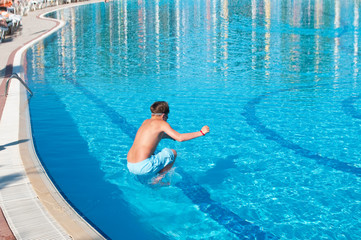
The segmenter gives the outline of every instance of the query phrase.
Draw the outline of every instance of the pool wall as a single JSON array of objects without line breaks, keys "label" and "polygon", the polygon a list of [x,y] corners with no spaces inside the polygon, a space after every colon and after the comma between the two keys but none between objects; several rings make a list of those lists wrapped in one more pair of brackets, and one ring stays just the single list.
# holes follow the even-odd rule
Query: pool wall
[{"label": "pool wall", "polygon": [[[0,157],[1,161],[0,178],[0,206],[3,211],[8,224],[17,239],[47,239],[51,238],[62,239],[105,239],[102,235],[76,212],[61,195],[48,176],[35,152],[32,137],[27,93],[17,80],[12,79],[9,89],[9,94],[6,98],[2,96],[0,100],[1,104],[0,127],[1,134],[0,141]],[[19,36],[13,41],[19,44],[12,52],[11,46],[16,46],[11,42],[5,43],[0,46],[1,51],[4,48],[3,54],[10,53],[7,63],[3,70],[5,77],[0,85],[3,91],[5,83],[10,73],[17,73],[24,79],[24,57],[27,48],[61,28],[66,23],[51,19],[47,19],[43,16],[48,13],[50,9],[46,9],[47,12],[37,16],[39,12],[31,13],[24,20],[22,32],[28,36]],[[66,7],[72,7],[82,4],[96,3],[100,1],[89,1],[84,3],[67,5]],[[25,31],[25,26],[33,29]],[[52,11],[59,9],[58,7],[51,10]],[[34,34],[39,36],[34,38]],[[43,31],[42,27],[47,29]]]}]

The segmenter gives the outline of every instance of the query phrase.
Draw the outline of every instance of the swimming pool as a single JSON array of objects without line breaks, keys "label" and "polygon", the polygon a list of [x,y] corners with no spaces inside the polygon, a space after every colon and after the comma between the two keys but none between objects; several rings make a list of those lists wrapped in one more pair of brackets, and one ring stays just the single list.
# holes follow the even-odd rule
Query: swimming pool
[{"label": "swimming pool", "polygon": [[[361,236],[361,209],[360,121],[361,117],[360,74],[359,1],[210,1],[117,1],[88,5],[51,14],[68,22],[65,27],[27,51],[27,77],[34,96],[30,102],[33,135],[38,154],[49,174],[63,194],[80,213],[107,236],[113,239],[232,239],[242,238],[275,239],[356,239]],[[205,137],[182,143],[164,140],[159,147],[169,147],[177,150],[178,156],[174,171],[168,177],[172,182],[171,186],[154,188],[141,184],[126,170],[126,156],[137,129],[145,118],[150,116],[149,106],[156,100],[167,100],[170,105],[169,123],[180,132],[197,131],[205,124],[210,125],[211,133]]]}]

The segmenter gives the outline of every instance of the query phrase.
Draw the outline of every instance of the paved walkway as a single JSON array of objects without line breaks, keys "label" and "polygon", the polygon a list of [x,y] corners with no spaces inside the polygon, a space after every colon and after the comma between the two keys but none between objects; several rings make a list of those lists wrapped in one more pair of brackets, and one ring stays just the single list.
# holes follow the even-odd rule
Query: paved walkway
[{"label": "paved walkway", "polygon": [[42,13],[48,12],[56,9],[97,2],[99,0],[90,0],[90,1],[50,7],[32,12],[23,17],[22,26],[12,36],[8,36],[0,46],[0,173],[0,239],[105,239],[101,235],[76,213],[62,197],[50,180],[35,153],[31,134],[28,104],[24,88],[15,80],[11,81],[8,97],[4,96],[6,79],[14,72],[22,76],[22,56],[25,48],[33,43],[34,39],[40,38],[48,34],[49,30],[60,28],[62,23],[54,20],[44,20],[39,17]]},{"label": "paved walkway", "polygon": [[12,74],[13,70],[13,61],[16,50],[18,50],[27,43],[34,39],[35,39],[46,33],[49,30],[58,24],[54,21],[46,21],[39,18],[38,16],[43,13],[63,7],[68,5],[60,5],[55,7],[50,7],[35,11],[29,12],[27,16],[23,16],[22,25],[13,35],[7,36],[3,43],[0,43],[0,55],[1,53],[0,62],[0,118],[1,120],[2,111],[4,106],[5,98],[3,95],[5,88],[5,82],[8,77]]}]

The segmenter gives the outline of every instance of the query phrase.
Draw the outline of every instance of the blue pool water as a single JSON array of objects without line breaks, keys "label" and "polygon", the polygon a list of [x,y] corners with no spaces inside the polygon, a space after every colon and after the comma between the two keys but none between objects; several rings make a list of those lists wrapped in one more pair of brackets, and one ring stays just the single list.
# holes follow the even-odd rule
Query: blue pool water
[{"label": "blue pool water", "polygon": [[[360,84],[361,56],[360,18],[361,4],[359,0],[331,1],[324,0],[308,1],[255,0],[145,1],[139,0],[92,4],[59,11],[49,16],[67,21],[64,28],[33,47],[27,53],[27,77],[34,94],[30,102],[32,129],[37,152],[53,181],[74,208],[108,238],[117,239],[355,239],[361,238],[361,105]],[[206,123],[212,130],[208,136],[181,143],[164,140],[158,148],[168,147],[176,149],[178,153],[175,169],[166,177],[172,184],[168,187],[150,187],[139,182],[126,169],[126,156],[136,132],[143,120],[150,117],[149,105],[158,100],[166,100],[170,105],[169,123],[180,132],[198,131]]]}]

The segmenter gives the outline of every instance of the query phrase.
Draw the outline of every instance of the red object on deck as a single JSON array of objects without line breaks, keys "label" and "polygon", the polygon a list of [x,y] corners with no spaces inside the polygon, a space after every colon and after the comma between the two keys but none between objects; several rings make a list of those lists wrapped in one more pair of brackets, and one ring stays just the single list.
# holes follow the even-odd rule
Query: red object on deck
[{"label": "red object on deck", "polygon": [[12,0],[0,0],[0,7],[11,7],[12,5]]}]

